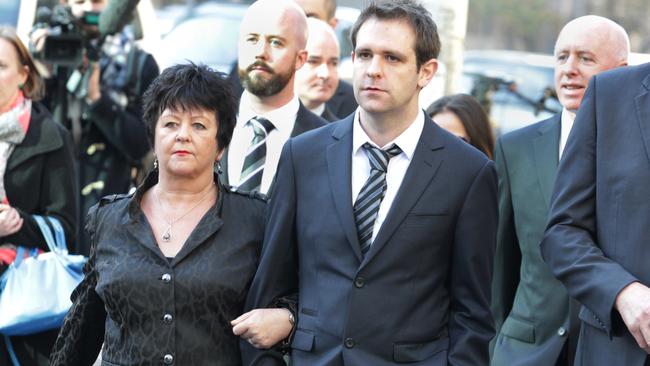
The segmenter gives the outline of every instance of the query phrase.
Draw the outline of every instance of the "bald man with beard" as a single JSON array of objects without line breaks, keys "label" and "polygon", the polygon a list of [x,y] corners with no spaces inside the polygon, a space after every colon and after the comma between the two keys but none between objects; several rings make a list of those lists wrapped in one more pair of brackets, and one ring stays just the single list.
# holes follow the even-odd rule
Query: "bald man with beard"
[{"label": "bald man with beard", "polygon": [[579,306],[569,295],[561,282],[557,280],[543,259],[539,247],[546,224],[552,190],[559,162],[564,155],[564,148],[590,78],[600,72],[628,64],[629,42],[625,29],[608,19],[596,16],[584,16],[571,21],[561,30],[555,45],[555,88],[563,110],[551,118],[505,135],[498,141],[495,153],[495,160],[499,177],[499,220],[492,295],[492,307],[497,333],[492,345],[491,366],[541,365],[572,365],[574,357],[580,323],[577,317]]},{"label": "bald man with beard", "polygon": [[287,0],[260,0],[250,6],[247,10],[241,23],[238,47],[238,74],[245,90],[241,96],[237,123],[233,132],[232,141],[221,162],[222,182],[231,185],[240,191],[257,192],[267,195],[271,194],[281,150],[287,140],[309,130],[326,125],[326,121],[307,110],[300,102],[298,97],[294,92],[295,71],[302,67],[307,58],[306,45],[308,34],[305,12],[294,2]]}]

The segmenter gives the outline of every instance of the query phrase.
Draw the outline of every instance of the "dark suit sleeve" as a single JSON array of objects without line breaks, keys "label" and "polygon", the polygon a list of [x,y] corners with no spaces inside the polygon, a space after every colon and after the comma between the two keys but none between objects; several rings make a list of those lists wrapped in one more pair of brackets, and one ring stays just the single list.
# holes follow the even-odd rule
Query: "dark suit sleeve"
[{"label": "dark suit sleeve", "polygon": [[[637,279],[620,265],[607,257],[599,247],[597,240],[598,236],[596,217],[597,149],[596,143],[597,129],[596,121],[597,91],[597,76],[590,83],[571,132],[557,174],[546,232],[541,244],[541,252],[544,259],[549,265],[553,273],[566,287],[570,295],[589,309],[607,332],[611,332],[612,312],[617,295],[626,286]],[[604,222],[599,225],[608,225]]]},{"label": "dark suit sleeve", "polygon": [[[503,143],[500,139],[495,150],[495,161],[498,177],[498,199],[499,215],[496,248],[494,263],[494,272],[492,284],[492,312],[495,322],[496,334],[499,334],[500,329],[511,310],[519,280],[519,276],[521,261],[521,253],[514,222],[514,217],[510,187],[510,180],[506,155],[503,150]],[[494,340],[490,348],[494,347]]]},{"label": "dark suit sleeve", "polygon": [[497,178],[494,164],[488,160],[478,173],[467,193],[456,223],[455,236],[451,258],[451,265],[449,286],[450,298],[449,334],[450,340],[448,359],[449,365],[487,365],[489,361],[489,341],[494,337],[494,328],[493,319],[490,311],[491,283],[497,224]]},{"label": "dark suit sleeve", "polygon": [[[260,263],[247,297],[245,312],[253,309],[271,307],[277,298],[294,295],[298,292],[298,264],[295,229],[296,203],[295,180],[292,156],[292,140],[290,139],[283,147],[277,173],[274,191],[268,207],[269,213],[265,233],[265,238],[262,250]],[[245,341],[240,341],[240,346],[242,353],[243,365],[284,365],[281,354],[272,350],[266,351],[256,350]]]},{"label": "dark suit sleeve", "polygon": [[50,356],[50,366],[58,366],[91,365],[95,362],[101,349],[104,336],[106,315],[104,303],[95,291],[97,283],[95,232],[97,220],[97,204],[89,210],[87,228],[93,242],[89,259],[84,268],[84,278],[71,295],[72,305],[65,319]]}]

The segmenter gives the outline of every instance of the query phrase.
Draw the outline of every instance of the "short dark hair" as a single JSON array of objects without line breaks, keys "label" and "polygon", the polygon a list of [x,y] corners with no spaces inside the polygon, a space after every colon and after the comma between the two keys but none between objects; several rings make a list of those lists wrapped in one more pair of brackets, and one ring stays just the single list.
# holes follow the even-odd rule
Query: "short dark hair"
[{"label": "short dark hair", "polygon": [[237,102],[230,84],[226,79],[226,75],[201,64],[190,63],[171,66],[163,71],[151,84],[143,96],[143,118],[148,130],[148,137],[152,147],[154,143],[155,126],[162,112],[168,108],[183,111],[194,109],[201,109],[209,111],[214,111],[217,122],[217,141],[219,149],[224,149],[229,145],[236,122],[237,108]]},{"label": "short dark hair", "polygon": [[412,0],[388,0],[386,1],[373,1],[362,11],[353,26],[351,30],[350,36],[353,49],[356,49],[356,42],[357,34],[362,25],[368,20],[373,17],[381,20],[403,20],[409,23],[413,29],[415,34],[415,48],[417,67],[419,71],[421,65],[430,60],[438,57],[440,50],[440,41],[436,25],[432,18],[430,13],[420,4]]},{"label": "short dark hair", "polygon": [[456,94],[443,97],[437,100],[428,107],[426,112],[432,118],[437,114],[445,112],[450,112],[456,115],[464,126],[469,138],[469,143],[485,154],[491,159],[493,158],[494,144],[494,137],[491,125],[488,117],[485,111],[478,101],[472,96],[465,94]]}]

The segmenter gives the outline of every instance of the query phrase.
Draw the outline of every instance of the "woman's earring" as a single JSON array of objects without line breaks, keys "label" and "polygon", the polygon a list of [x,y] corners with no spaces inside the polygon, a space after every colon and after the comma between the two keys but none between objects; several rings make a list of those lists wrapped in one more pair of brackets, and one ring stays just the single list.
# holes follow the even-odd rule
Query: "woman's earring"
[{"label": "woman's earring", "polygon": [[158,169],[158,162],[157,157],[154,157],[153,168],[154,170]]},{"label": "woman's earring", "polygon": [[220,161],[215,161],[215,169],[219,175],[223,174],[222,167],[221,169]]}]

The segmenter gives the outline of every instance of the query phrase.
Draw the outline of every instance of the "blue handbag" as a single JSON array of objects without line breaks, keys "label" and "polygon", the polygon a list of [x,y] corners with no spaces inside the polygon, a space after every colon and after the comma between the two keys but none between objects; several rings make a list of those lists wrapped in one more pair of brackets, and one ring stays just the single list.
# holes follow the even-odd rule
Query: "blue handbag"
[{"label": "blue handbag", "polygon": [[[6,336],[26,335],[60,327],[71,305],[70,295],[83,278],[83,266],[86,260],[85,256],[68,254],[63,228],[58,220],[52,217],[43,217],[34,215],[35,219],[46,241],[49,251],[38,255],[36,251],[31,251],[31,255],[23,259],[24,248],[18,247],[16,259],[7,269],[0,280],[0,333]],[[48,225],[46,219],[50,223],[52,231]]]}]

